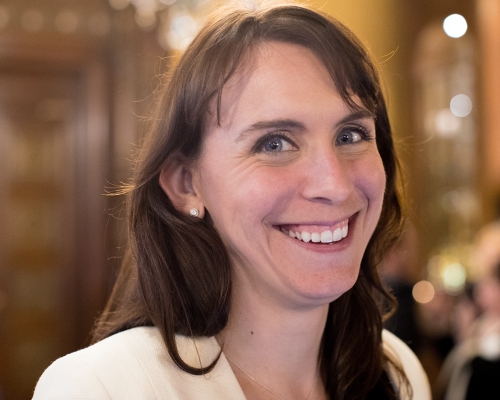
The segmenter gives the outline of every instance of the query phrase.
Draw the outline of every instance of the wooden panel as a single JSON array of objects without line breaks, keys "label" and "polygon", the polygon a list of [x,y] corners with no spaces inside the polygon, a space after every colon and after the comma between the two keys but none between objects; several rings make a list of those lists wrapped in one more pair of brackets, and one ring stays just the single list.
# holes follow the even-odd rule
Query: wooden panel
[{"label": "wooden panel", "polygon": [[477,7],[478,26],[482,61],[481,65],[482,113],[481,111],[483,133],[482,138],[482,145],[480,150],[482,155],[481,172],[480,176],[484,199],[485,210],[484,221],[489,221],[500,216],[500,135],[499,131],[500,121],[500,33],[500,0],[477,0]]},{"label": "wooden panel", "polygon": [[[63,43],[31,40],[29,45],[20,37],[16,47],[15,40],[4,36],[0,42],[0,315],[0,383],[7,400],[30,399],[36,381],[42,372],[54,359],[85,345],[94,320],[107,295],[107,283],[105,246],[106,200],[103,194],[108,177],[109,151],[108,94],[105,69],[97,51],[79,40],[73,44],[65,38]],[[38,52],[30,52],[35,46]]]},{"label": "wooden panel", "polygon": [[[15,367],[2,371],[6,393],[11,396],[13,392],[28,394],[32,384],[42,369],[64,349],[69,347],[67,342],[71,332],[70,322],[59,317],[67,313],[65,309],[68,305],[62,285],[65,277],[71,270],[65,262],[74,257],[73,238],[76,226],[73,214],[74,168],[69,161],[75,157],[69,141],[73,118],[71,113],[76,107],[74,100],[78,90],[73,80],[43,76],[39,77],[5,73],[0,76],[0,101],[2,126],[7,127],[2,133],[5,145],[2,166],[3,173],[7,175],[3,180],[2,229],[8,233],[2,240],[3,278],[1,284],[6,301],[2,316],[3,323],[7,328],[2,333],[0,343],[0,357]],[[68,114],[61,112],[57,118],[36,111],[43,108],[46,103],[52,101],[67,104]]]}]

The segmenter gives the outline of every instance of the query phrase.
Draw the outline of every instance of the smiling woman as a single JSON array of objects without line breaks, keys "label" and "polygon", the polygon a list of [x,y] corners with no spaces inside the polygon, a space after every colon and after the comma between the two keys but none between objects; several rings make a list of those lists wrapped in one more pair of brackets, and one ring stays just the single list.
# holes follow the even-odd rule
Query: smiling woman
[{"label": "smiling woman", "polygon": [[[357,280],[362,257],[379,219],[385,188],[385,173],[375,140],[375,116],[365,108],[357,96],[352,96],[354,111],[342,99],[328,71],[311,50],[301,46],[277,41],[267,41],[250,50],[242,62],[250,67],[237,70],[222,90],[218,121],[209,117],[206,122],[203,147],[195,161],[174,159],[167,161],[160,176],[160,184],[177,209],[185,210],[193,206],[208,211],[231,259],[233,284],[242,288],[233,294],[232,309],[239,309],[238,301],[255,304],[258,299],[266,299],[261,315],[267,310],[283,313],[290,307],[312,307],[325,312],[324,307],[351,288]],[[291,240],[290,231],[299,233],[301,241]],[[243,315],[248,308],[244,305],[237,315]],[[347,236],[341,240],[343,228]]]},{"label": "smiling woman", "polygon": [[382,329],[381,308],[392,300],[381,285],[375,268],[398,235],[402,217],[395,188],[396,166],[390,128],[376,69],[362,46],[344,26],[324,15],[298,5],[283,5],[252,9],[234,9],[216,13],[196,37],[168,79],[158,109],[156,123],[145,142],[128,195],[132,259],[124,264],[113,294],[95,332],[96,345],[56,361],[41,378],[34,398],[131,399],[392,399],[430,399],[427,381],[418,361],[404,344]]}]

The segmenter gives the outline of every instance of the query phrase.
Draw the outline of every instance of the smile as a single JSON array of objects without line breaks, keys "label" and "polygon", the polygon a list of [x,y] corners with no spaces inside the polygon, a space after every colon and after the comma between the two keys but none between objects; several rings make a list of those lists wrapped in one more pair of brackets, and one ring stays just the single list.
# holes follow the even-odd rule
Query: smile
[{"label": "smile", "polygon": [[343,239],[348,236],[348,228],[349,220],[347,219],[333,226],[309,225],[281,225],[280,228],[281,232],[291,237],[304,242],[323,243],[329,243],[341,241]]}]

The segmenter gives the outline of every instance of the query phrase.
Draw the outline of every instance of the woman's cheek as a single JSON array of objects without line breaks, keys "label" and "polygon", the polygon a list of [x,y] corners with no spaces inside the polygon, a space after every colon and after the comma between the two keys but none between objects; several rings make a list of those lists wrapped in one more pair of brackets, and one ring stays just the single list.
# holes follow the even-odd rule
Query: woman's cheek
[{"label": "woman's cheek", "polygon": [[381,159],[377,152],[369,157],[365,157],[362,161],[356,164],[354,178],[357,182],[357,184],[372,202],[381,203],[383,199],[386,185],[386,176],[384,167]]}]

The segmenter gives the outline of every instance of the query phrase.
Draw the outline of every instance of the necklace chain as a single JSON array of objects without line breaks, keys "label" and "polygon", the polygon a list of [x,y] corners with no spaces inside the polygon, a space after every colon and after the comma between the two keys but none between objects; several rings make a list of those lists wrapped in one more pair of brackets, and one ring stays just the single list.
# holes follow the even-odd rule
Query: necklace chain
[{"label": "necklace chain", "polygon": [[[287,400],[287,399],[280,395],[267,386],[260,382],[241,367],[228,356],[225,354],[226,359],[231,362],[234,366],[242,372],[249,378],[257,384],[269,392],[273,395],[281,400]],[[317,369],[315,380],[310,390],[308,395],[305,400],[309,400],[311,397],[317,382],[319,376],[320,364],[320,362]]]}]

